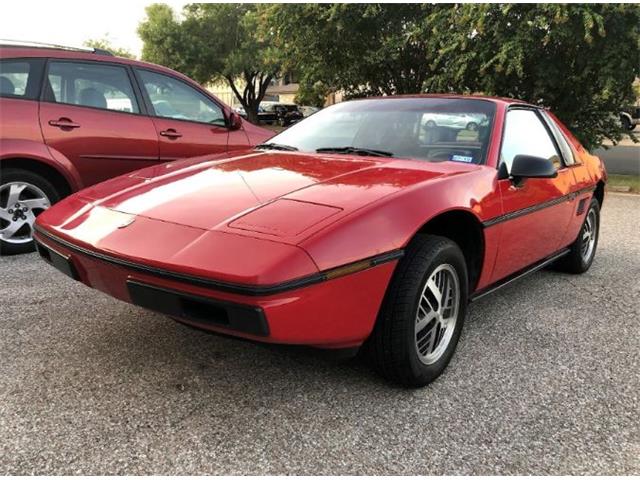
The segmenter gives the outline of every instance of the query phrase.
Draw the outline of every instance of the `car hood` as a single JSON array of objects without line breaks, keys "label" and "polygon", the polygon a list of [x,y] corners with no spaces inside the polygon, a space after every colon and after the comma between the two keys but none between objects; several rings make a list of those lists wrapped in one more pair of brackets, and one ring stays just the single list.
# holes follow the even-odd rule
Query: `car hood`
[{"label": "car hood", "polygon": [[437,163],[369,157],[309,154],[294,152],[265,152],[251,151],[233,156],[213,159],[195,159],[143,169],[127,177],[121,177],[82,191],[79,196],[94,204],[118,212],[209,231],[216,230],[278,238],[290,242],[365,205],[419,183],[470,170],[473,166],[448,162]]}]

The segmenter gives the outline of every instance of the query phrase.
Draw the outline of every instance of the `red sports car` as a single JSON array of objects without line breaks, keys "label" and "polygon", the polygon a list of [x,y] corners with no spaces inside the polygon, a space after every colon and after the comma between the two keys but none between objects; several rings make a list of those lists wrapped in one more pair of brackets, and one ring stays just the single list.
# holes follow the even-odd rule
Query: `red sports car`
[{"label": "red sports car", "polygon": [[[73,195],[43,213],[36,221],[36,238],[41,256],[67,275],[115,297],[169,315],[194,326],[266,342],[302,344],[326,348],[363,348],[382,375],[404,385],[423,386],[436,378],[446,368],[458,341],[469,303],[518,278],[552,263],[567,272],[582,273],[590,267],[597,247],[600,208],[603,202],[606,174],[601,160],[589,154],[549,111],[513,100],[468,96],[412,96],[359,100],[328,107],[254,149],[186,160],[155,166],[104,182]],[[475,118],[473,130],[456,118]],[[428,122],[435,115],[452,121]]]}]

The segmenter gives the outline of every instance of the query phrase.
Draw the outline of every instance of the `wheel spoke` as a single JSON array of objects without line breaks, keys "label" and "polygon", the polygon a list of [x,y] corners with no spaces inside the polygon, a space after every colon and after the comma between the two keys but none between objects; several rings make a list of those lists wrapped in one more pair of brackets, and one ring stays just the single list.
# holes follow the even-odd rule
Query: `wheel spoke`
[{"label": "wheel spoke", "polygon": [[7,240],[13,237],[16,233],[27,221],[25,220],[18,220],[20,221],[11,222],[8,226],[3,229],[0,229],[0,238]]},{"label": "wheel spoke", "polygon": [[7,199],[7,207],[10,208],[19,202],[20,195],[27,186],[26,184],[19,184],[18,183],[10,185],[9,193]]},{"label": "wheel spoke", "polygon": [[8,221],[12,221],[12,215],[8,213],[8,212],[6,209],[0,208],[0,219],[2,219]]},{"label": "wheel spoke", "polygon": [[50,206],[49,201],[45,198],[34,198],[36,199],[31,199],[20,201],[21,205],[26,206],[29,210],[38,209],[45,209]]},{"label": "wheel spoke", "polygon": [[418,320],[415,330],[417,334],[418,333],[421,332],[432,320],[436,318],[436,312],[432,311],[431,311],[422,318]]},{"label": "wheel spoke", "polygon": [[[440,310],[442,299],[442,292],[437,282],[438,278],[431,277],[427,283],[426,289],[432,294],[438,305],[431,305],[433,310]],[[422,295],[425,296],[427,295]]]}]

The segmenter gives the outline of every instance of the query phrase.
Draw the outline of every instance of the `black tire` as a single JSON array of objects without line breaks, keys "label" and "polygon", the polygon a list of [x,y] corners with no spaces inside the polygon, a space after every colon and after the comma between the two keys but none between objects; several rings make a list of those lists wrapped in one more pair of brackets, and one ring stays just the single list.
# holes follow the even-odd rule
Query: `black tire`
[{"label": "black tire", "polygon": [[624,116],[621,116],[621,122],[624,129],[628,131],[632,131],[635,127],[636,126],[632,124],[628,117]]},{"label": "black tire", "polygon": [[478,129],[478,124],[474,122],[469,122],[466,126],[466,130],[473,131],[477,131]]},{"label": "black tire", "polygon": [[[3,186],[13,182],[23,182],[34,186],[41,190],[46,196],[50,205],[56,202],[60,199],[60,195],[52,184],[48,180],[37,174],[27,170],[12,168],[2,168],[0,171],[0,193],[3,189]],[[31,252],[35,250],[35,244],[33,240],[22,243],[13,243],[0,239],[0,255],[11,255]],[[0,208],[4,208],[6,199],[0,196]],[[5,228],[8,222],[0,219],[0,229]],[[36,217],[42,210],[33,210]]]},{"label": "black tire", "polygon": [[425,125],[426,128],[435,128],[437,126],[436,122],[432,120],[428,120]]},{"label": "black tire", "polygon": [[[556,269],[569,273],[578,274],[586,272],[590,267],[594,260],[597,249],[599,238],[600,214],[600,206],[598,200],[593,198],[585,215],[585,219],[576,240],[570,246],[570,252],[566,255],[557,261],[555,265]],[[592,250],[586,259],[583,251],[585,230],[587,230],[588,220],[593,211],[595,221],[595,226],[593,230],[595,237]]]},{"label": "black tire", "polygon": [[[465,319],[468,301],[468,277],[464,257],[459,247],[449,239],[437,236],[425,235],[416,237],[406,249],[405,255],[397,267],[384,299],[374,330],[364,346],[364,353],[370,360],[376,370],[387,379],[407,387],[421,387],[435,380],[446,368],[455,350]],[[418,351],[416,326],[418,310],[424,287],[434,271],[443,266],[453,267],[458,277],[459,294],[456,321],[450,338],[446,347],[434,363],[424,364]],[[437,337],[439,332],[435,330],[433,334]]]}]

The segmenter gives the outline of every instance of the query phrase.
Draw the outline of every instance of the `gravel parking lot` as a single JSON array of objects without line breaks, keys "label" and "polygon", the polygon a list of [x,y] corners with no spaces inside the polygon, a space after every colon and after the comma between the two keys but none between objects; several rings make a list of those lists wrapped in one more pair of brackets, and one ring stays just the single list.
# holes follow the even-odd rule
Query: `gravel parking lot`
[{"label": "gravel parking lot", "polygon": [[605,201],[599,251],[592,269],[582,277],[543,271],[474,304],[455,357],[444,376],[424,390],[403,390],[387,384],[357,361],[338,361],[309,349],[263,346],[195,331],[164,317],[112,299],[67,278],[38,260],[35,254],[0,259],[0,474],[629,474],[640,474],[640,196],[609,195]]}]

